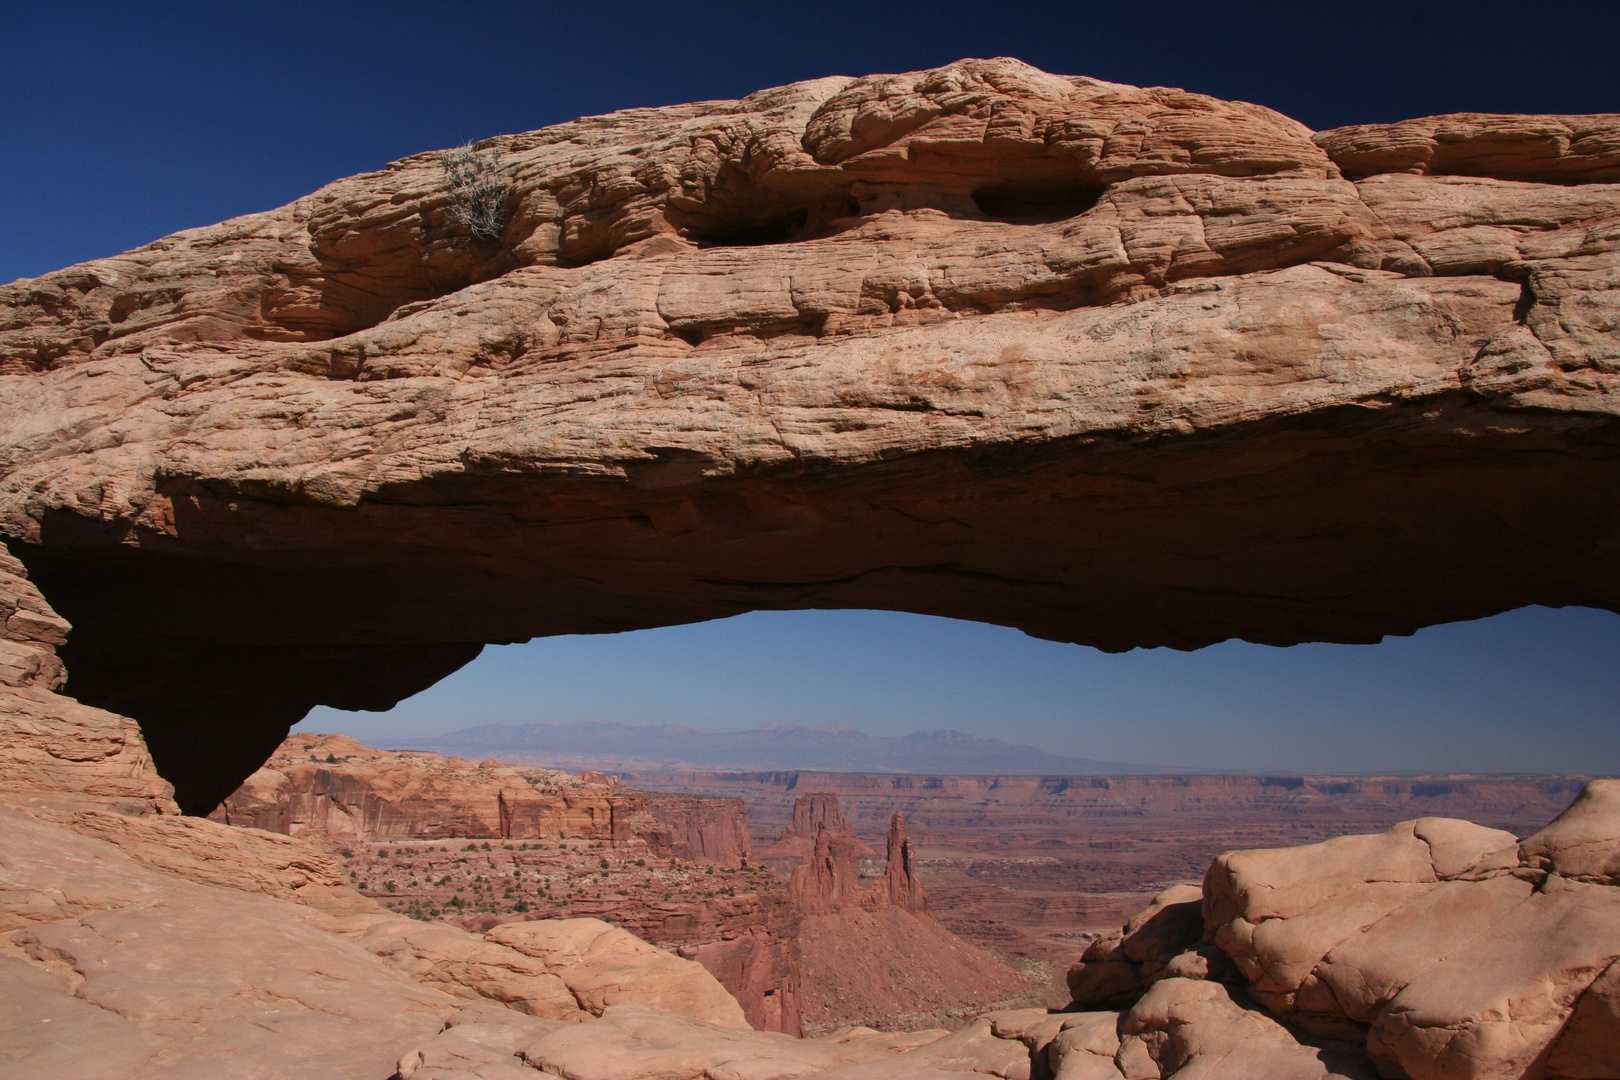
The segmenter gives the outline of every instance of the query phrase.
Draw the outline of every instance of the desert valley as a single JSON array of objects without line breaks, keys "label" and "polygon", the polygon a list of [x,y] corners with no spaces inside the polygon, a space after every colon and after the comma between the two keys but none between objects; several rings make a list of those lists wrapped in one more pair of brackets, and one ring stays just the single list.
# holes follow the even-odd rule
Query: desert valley
[{"label": "desert valley", "polygon": [[[1070,1000],[1065,975],[1092,944],[1116,930],[1167,888],[1201,883],[1206,867],[1224,850],[1309,844],[1349,833],[1374,833],[1413,818],[1458,817],[1526,836],[1575,800],[1587,778],[1545,777],[932,776],[787,772],[582,774],[418,752],[376,751],[343,736],[295,735],[211,816],[216,820],[298,836],[340,859],[354,887],[394,911],[483,931],[510,920],[596,917],[703,964],[736,996],[757,1028],[822,1035],[851,1024],[893,1030],[957,1023],[997,1007],[1061,1007]],[[907,850],[898,894],[917,898],[874,914],[862,886],[885,891],[896,841]],[[806,872],[822,830],[835,868],[816,878]]]},{"label": "desert valley", "polygon": [[[1620,606],[1620,115],[1454,114],[1317,131],[1260,105],[1044,71],[1003,57],[898,74],[810,79],[724,101],[627,110],[402,159],[270,209],[0,288],[0,1072],[8,1080],[1556,1080],[1620,1078],[1620,780],[1598,775],[1279,776],[1079,770],[716,769],[654,759],[610,772],[574,761],[371,748],[343,735],[289,733],[317,705],[382,712],[472,661],[487,643],[682,624],[763,609],[876,608],[977,620],[1098,649],[1366,641],[1532,605]],[[1023,751],[931,740],[944,763]]]}]

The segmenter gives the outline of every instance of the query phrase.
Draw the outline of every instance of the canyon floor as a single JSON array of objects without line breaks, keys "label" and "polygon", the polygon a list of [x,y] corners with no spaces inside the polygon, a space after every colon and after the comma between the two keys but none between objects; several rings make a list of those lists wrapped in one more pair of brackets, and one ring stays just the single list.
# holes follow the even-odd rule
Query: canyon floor
[{"label": "canyon floor", "polygon": [[[800,858],[772,857],[772,846],[791,824],[794,805],[809,790],[835,792],[856,835],[874,850],[856,861],[859,882],[867,886],[885,872],[880,852],[893,812],[904,811],[931,916],[952,933],[1003,960],[1028,983],[1023,992],[996,1004],[1060,1007],[1070,999],[1063,976],[1091,944],[1116,930],[1167,886],[1200,882],[1212,860],[1223,851],[1305,845],[1348,833],[1376,833],[1400,821],[1434,815],[1459,816],[1524,837],[1564,810],[1586,778],[1545,776],[1351,777],[996,777],[813,773],[638,772],[619,778],[630,788],[743,800],[752,851],[762,853],[749,864],[725,866],[655,851],[642,836],[605,839],[327,838],[322,846],[339,860],[354,887],[396,912],[483,932],[504,921],[541,917],[598,917],[693,956],[710,942],[780,923],[788,902],[787,879]],[[839,1016],[845,1020],[889,1028],[958,1022],[974,1010],[967,1002],[956,1008],[916,1008],[889,1015]],[[839,938],[883,937],[865,924],[838,927]],[[848,991],[849,1001],[880,1001],[882,994]]]},{"label": "canyon floor", "polygon": [[[1097,938],[1114,931],[1161,890],[1180,882],[1199,883],[1214,857],[1224,851],[1310,844],[1348,833],[1377,833],[1400,821],[1427,816],[1456,816],[1526,837],[1563,811],[1587,778],[1556,776],[1298,776],[1022,777],[916,776],[821,772],[715,773],[649,771],[622,776],[624,782],[648,790],[677,790],[743,798],[756,848],[767,846],[789,821],[796,795],[810,789],[835,792],[857,835],[878,847],[892,812],[904,810],[933,916],[953,932],[1048,980],[1052,997],[1066,997],[1062,975]],[[862,864],[868,874],[882,864]]]}]

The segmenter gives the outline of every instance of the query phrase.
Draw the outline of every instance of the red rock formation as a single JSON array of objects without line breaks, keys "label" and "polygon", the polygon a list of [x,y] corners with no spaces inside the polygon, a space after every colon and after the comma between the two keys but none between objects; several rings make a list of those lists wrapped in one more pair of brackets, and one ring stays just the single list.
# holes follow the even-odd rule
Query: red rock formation
[{"label": "red rock formation", "polygon": [[67,643],[71,627],[46,602],[20,562],[0,546],[0,794],[9,802],[66,809],[107,809],[136,814],[177,814],[171,785],[157,774],[134,720],[89,706],[59,693],[68,676],[56,651]]},{"label": "red rock formation", "polygon": [[789,886],[796,908],[805,913],[835,911],[863,904],[866,894],[859,881],[858,859],[873,855],[871,848],[857,838],[840,811],[836,796],[824,791],[801,796],[795,801],[792,822],[766,854],[775,858],[797,859],[799,865],[792,867]]},{"label": "red rock formation", "polygon": [[752,843],[748,831],[746,814],[742,799],[678,794],[651,794],[647,800],[648,811],[668,833],[667,838],[657,842],[659,849],[681,858],[719,866],[738,867],[748,865],[752,854]]},{"label": "red rock formation", "polygon": [[886,845],[887,859],[882,877],[869,888],[860,884],[859,859],[873,855],[871,848],[858,838],[840,810],[836,794],[817,792],[798,797],[795,803],[792,822],[765,855],[778,859],[798,857],[801,861],[791,870],[790,890],[797,908],[806,913],[828,913],[858,908],[872,911],[891,906],[914,912],[927,912],[927,893],[917,876],[914,851],[906,833],[904,812],[897,811],[892,815]]},{"label": "red rock formation", "polygon": [[420,154],[274,209],[0,289],[1,533],[76,634],[64,655],[80,701],[137,717],[183,808],[204,813],[241,784],[312,704],[382,709],[474,657],[482,642],[677,623],[761,608],[878,607],[977,619],[1110,649],[1219,642],[1364,641],[1533,603],[1620,608],[1620,567],[1607,554],[1620,511],[1595,493],[1620,488],[1620,416],[1614,363],[1620,233],[1614,116],[1501,118],[1467,114],[1316,134],[1271,110],[1166,88],[1132,88],[996,60],[965,60],[932,71],[812,80],[730,102],[636,110],[496,139],[507,227],[493,240],[469,234],[439,154]]},{"label": "red rock formation", "polygon": [[791,821],[778,841],[761,854],[771,862],[794,862],[788,886],[794,907],[801,913],[802,994],[807,1031],[822,1034],[848,1024],[880,1025],[893,1030],[959,1019],[998,1005],[1028,1004],[1041,990],[1018,977],[1005,963],[950,932],[927,914],[927,893],[917,876],[914,852],[905,832],[905,814],[896,811],[891,820],[886,846],[888,857],[882,876],[868,887],[860,882],[860,861],[874,853],[852,831],[833,793],[813,792],[796,798]]},{"label": "red rock formation", "polygon": [[927,912],[927,893],[918,877],[915,862],[915,854],[906,833],[904,811],[896,811],[892,818],[887,840],[887,856],[885,872],[876,890],[884,895],[886,904],[914,912]]},{"label": "red rock formation", "polygon": [[836,911],[859,905],[866,893],[859,884],[857,865],[842,837],[824,824],[815,825],[811,854],[791,872],[790,891],[797,909],[806,912]]},{"label": "red rock formation", "polygon": [[641,840],[654,852],[725,866],[745,866],[750,851],[742,800],[696,796],[652,796],[623,788],[616,780],[591,771],[575,776],[560,771],[508,766],[493,760],[476,763],[429,753],[377,751],[343,735],[291,735],[266,764],[213,812],[216,820],[290,834],[337,839],[423,839],[427,838]]},{"label": "red rock formation", "polygon": [[866,843],[858,838],[844,816],[837,795],[830,791],[818,790],[793,798],[790,820],[775,843],[764,852],[764,857],[808,859],[816,848],[818,831],[827,830],[827,842],[852,859],[875,857],[875,853]]}]

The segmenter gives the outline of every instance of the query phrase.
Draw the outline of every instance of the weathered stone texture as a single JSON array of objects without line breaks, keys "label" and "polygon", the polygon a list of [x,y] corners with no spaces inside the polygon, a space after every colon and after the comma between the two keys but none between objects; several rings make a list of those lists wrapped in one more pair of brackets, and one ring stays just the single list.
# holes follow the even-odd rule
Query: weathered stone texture
[{"label": "weathered stone texture", "polygon": [[56,650],[67,642],[71,627],[45,601],[18,560],[0,547],[0,800],[63,809],[112,809],[134,813],[176,813],[172,787],[156,772],[135,720],[84,705],[60,693],[67,675]]},{"label": "weathered stone texture", "polygon": [[1443,117],[1317,133],[1258,105],[1051,75],[1007,59],[962,61],[934,71],[799,83],[732,101],[617,113],[485,142],[507,186],[507,231],[488,243],[460,231],[439,157],[423,153],[271,210],[0,289],[0,527],[76,634],[65,655],[80,700],[138,718],[183,807],[205,812],[236,787],[313,703],[380,709],[469,660],[482,642],[683,622],[761,608],[871,606],[979,619],[1112,649],[1220,641],[1364,640],[1531,603],[1620,606],[1620,510],[1591,494],[1616,487],[1620,218],[1614,117]]},{"label": "weathered stone texture", "polygon": [[669,830],[648,811],[649,795],[623,789],[599,774],[574,775],[557,770],[508,766],[493,760],[476,763],[432,753],[377,751],[345,735],[292,734],[268,761],[213,812],[217,820],[298,836],[334,839],[425,839],[449,837],[527,839],[645,840],[653,850],[668,854],[672,844]]}]

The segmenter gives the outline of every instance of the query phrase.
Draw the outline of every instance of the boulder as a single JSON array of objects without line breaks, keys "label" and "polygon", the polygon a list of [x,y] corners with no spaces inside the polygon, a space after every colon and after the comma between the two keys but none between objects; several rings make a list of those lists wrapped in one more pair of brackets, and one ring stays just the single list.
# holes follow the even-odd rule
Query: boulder
[{"label": "boulder", "polygon": [[1608,1075],[1620,1072],[1611,968],[1620,956],[1620,888],[1606,883],[1613,836],[1620,836],[1620,805],[1613,781],[1593,781],[1564,815],[1522,845],[1505,833],[1446,818],[1404,822],[1376,836],[1344,837],[1304,848],[1228,853],[1214,861],[1206,881],[1206,929],[1250,984],[1253,998],[1275,1014],[1318,1034],[1365,1039],[1369,1055],[1385,1073],[1420,1079],[1504,1080],[1538,1074],[1554,1056],[1574,1071],[1547,1075]]},{"label": "boulder", "polygon": [[752,1030],[737,1000],[701,965],[666,952],[596,918],[506,922],[486,934],[487,940],[539,961],[568,988],[581,1009],[600,1017],[610,1006],[634,1004],[663,1010],[675,1015],[732,1028]]},{"label": "boulder", "polygon": [[1620,884],[1620,780],[1590,780],[1570,807],[1546,828],[1525,839],[1518,849],[1522,865],[1574,880],[1614,886]]},{"label": "boulder", "polygon": [[1174,1076],[1186,1080],[1373,1080],[1374,1074],[1353,1046],[1318,1047],[1301,1042],[1292,1032],[1258,1009],[1240,1004],[1226,987],[1211,982],[1172,978],[1159,981],[1119,1020],[1120,1048],[1115,1057],[1119,1074],[1128,1080],[1157,1080]]},{"label": "boulder", "polygon": [[1122,928],[1093,942],[1066,976],[1074,1008],[1130,1004],[1160,978],[1173,974],[1188,975],[1196,968],[1201,977],[1207,976],[1212,959],[1219,973],[1222,959],[1214,954],[1207,956],[1196,952],[1203,936],[1203,892],[1197,885],[1179,884],[1159,892],[1142,911],[1133,916]]}]

